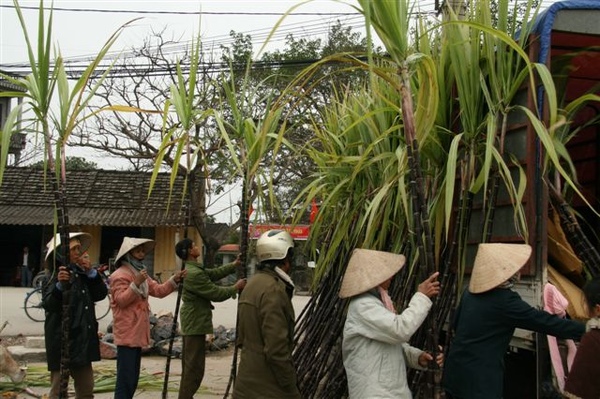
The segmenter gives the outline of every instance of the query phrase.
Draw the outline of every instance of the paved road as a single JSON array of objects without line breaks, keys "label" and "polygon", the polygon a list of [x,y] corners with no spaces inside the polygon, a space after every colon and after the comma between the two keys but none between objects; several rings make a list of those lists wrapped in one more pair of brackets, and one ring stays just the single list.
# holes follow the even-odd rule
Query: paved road
[{"label": "paved road", "polygon": [[[8,324],[0,334],[4,336],[9,336],[22,334],[26,336],[38,336],[43,335],[43,322],[35,322],[28,318],[24,311],[24,300],[26,295],[31,289],[16,287],[0,287],[0,326],[7,320]],[[227,328],[231,328],[235,327],[237,304],[237,300],[230,299],[224,302],[214,304],[216,309],[213,312],[213,323],[215,327],[221,325]],[[150,304],[152,311],[157,314],[163,311],[170,312],[174,312],[176,305],[177,293],[175,292],[170,295],[161,299],[150,297]],[[301,311],[308,302],[310,298],[309,296],[295,295],[293,300],[296,316],[299,316]],[[99,321],[99,330],[104,332],[112,320],[112,314],[109,312],[107,316]],[[98,306],[107,306],[106,302]],[[96,312],[104,310],[100,309]]]}]

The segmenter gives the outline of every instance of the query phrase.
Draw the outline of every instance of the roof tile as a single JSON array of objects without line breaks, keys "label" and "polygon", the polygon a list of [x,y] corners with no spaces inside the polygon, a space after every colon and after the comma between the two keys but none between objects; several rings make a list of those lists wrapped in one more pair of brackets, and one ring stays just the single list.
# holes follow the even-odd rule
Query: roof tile
[{"label": "roof tile", "polygon": [[[113,226],[177,226],[183,223],[184,217],[179,205],[182,199],[183,178],[178,177],[174,185],[169,206],[170,182],[170,173],[159,173],[149,199],[148,190],[152,173],[127,171],[97,170],[67,171],[67,205],[70,224]],[[3,181],[0,187],[0,224],[29,225],[48,225],[53,223],[54,197],[51,176],[40,169],[7,167],[5,171]]]}]

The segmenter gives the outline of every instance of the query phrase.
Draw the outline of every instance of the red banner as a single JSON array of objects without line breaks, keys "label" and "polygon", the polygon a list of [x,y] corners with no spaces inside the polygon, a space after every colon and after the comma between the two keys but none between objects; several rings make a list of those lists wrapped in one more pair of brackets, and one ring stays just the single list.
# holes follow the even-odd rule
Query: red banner
[{"label": "red banner", "polygon": [[310,225],[297,225],[295,226],[287,225],[259,224],[249,225],[249,237],[252,239],[258,239],[261,234],[269,230],[273,230],[275,229],[288,231],[294,240],[307,240],[310,232]]}]

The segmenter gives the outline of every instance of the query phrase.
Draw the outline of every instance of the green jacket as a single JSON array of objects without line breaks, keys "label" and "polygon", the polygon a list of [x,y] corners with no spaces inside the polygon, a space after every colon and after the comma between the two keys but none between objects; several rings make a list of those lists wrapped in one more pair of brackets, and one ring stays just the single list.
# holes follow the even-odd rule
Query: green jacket
[{"label": "green jacket", "polygon": [[224,287],[216,285],[214,282],[234,272],[236,267],[234,263],[230,263],[214,269],[207,269],[199,262],[186,261],[185,266],[187,273],[183,283],[182,301],[183,301],[180,314],[182,335],[200,335],[213,333],[212,316],[212,311],[213,307],[210,301],[219,302],[236,297],[237,290],[234,286]]}]

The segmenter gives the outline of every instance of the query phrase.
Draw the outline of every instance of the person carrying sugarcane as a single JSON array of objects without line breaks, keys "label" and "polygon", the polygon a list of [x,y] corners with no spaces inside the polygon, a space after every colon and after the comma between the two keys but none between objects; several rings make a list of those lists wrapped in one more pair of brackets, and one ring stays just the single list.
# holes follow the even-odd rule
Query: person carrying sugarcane
[{"label": "person carrying sugarcane", "polygon": [[94,303],[103,300],[107,295],[107,288],[100,274],[89,262],[81,259],[81,255],[91,244],[91,234],[80,232],[69,233],[69,260],[65,262],[57,249],[61,245],[59,233],[47,243],[46,261],[52,263],[53,259],[58,269],[44,288],[42,305],[46,312],[44,328],[48,369],[51,374],[51,387],[48,399],[58,399],[60,391],[60,377],[62,333],[63,292],[70,283],[70,296],[69,307],[70,311],[69,350],[68,366],[70,376],[73,377],[76,399],[93,399],[94,381],[92,362],[101,360],[100,353],[98,331]]},{"label": "person carrying sugarcane", "polygon": [[586,332],[582,338],[566,381],[564,393],[565,397],[569,399],[595,399],[600,398],[600,362],[597,361],[600,356],[600,276],[596,276],[586,283],[583,290],[590,318],[586,324]]},{"label": "person carrying sugarcane", "polygon": [[[353,251],[343,279],[339,294],[340,298],[350,298],[346,319],[343,330],[342,355],[347,378],[350,399],[375,398],[412,399],[412,394],[408,386],[406,366],[423,370],[434,360],[431,353],[413,347],[408,344],[411,337],[423,323],[432,305],[431,298],[439,294],[440,285],[437,271],[420,284],[408,305],[401,313],[397,312],[387,291],[395,274],[404,266],[406,260],[403,255],[380,251],[358,248]],[[437,365],[443,364],[443,355],[440,350],[436,358]]]},{"label": "person carrying sugarcane", "polygon": [[290,234],[282,230],[268,230],[260,236],[256,244],[256,252],[258,260],[257,271],[249,280],[240,296],[239,303],[237,344],[241,351],[241,359],[234,386],[233,399],[243,399],[267,398],[274,399],[300,399],[296,371],[292,357],[295,315],[291,300],[295,286],[289,275],[293,257],[294,242]]},{"label": "person carrying sugarcane", "polygon": [[198,262],[198,258],[201,254],[198,246],[190,238],[184,238],[176,244],[175,249],[177,256],[185,263],[186,277],[183,282],[182,305],[180,314],[183,343],[182,352],[182,372],[178,399],[192,399],[200,386],[203,378],[205,369],[206,335],[213,333],[212,316],[213,302],[221,302],[231,298],[236,298],[238,292],[246,286],[246,279],[240,279],[232,286],[218,286],[215,282],[235,272],[241,263],[239,256],[234,262],[215,268],[206,268],[203,264]]},{"label": "person carrying sugarcane", "polygon": [[463,294],[453,322],[455,333],[449,349],[443,373],[442,383],[448,399],[499,399],[503,397],[504,357],[516,327],[566,339],[579,339],[585,331],[585,324],[568,320],[532,307],[521,298],[519,294],[511,289],[519,277],[519,271],[531,257],[532,249],[528,244],[485,243],[479,244],[468,288]]},{"label": "person carrying sugarcane", "polygon": [[155,243],[151,239],[124,237],[123,241],[115,260],[116,270],[110,275],[111,307],[113,315],[113,326],[114,342],[117,347],[117,372],[114,399],[132,399],[137,388],[140,373],[142,349],[147,347],[150,343],[150,317],[149,296],[163,298],[174,291],[188,272],[184,270],[178,271],[168,280],[161,284],[149,277],[144,261],[145,256],[153,250]]}]

